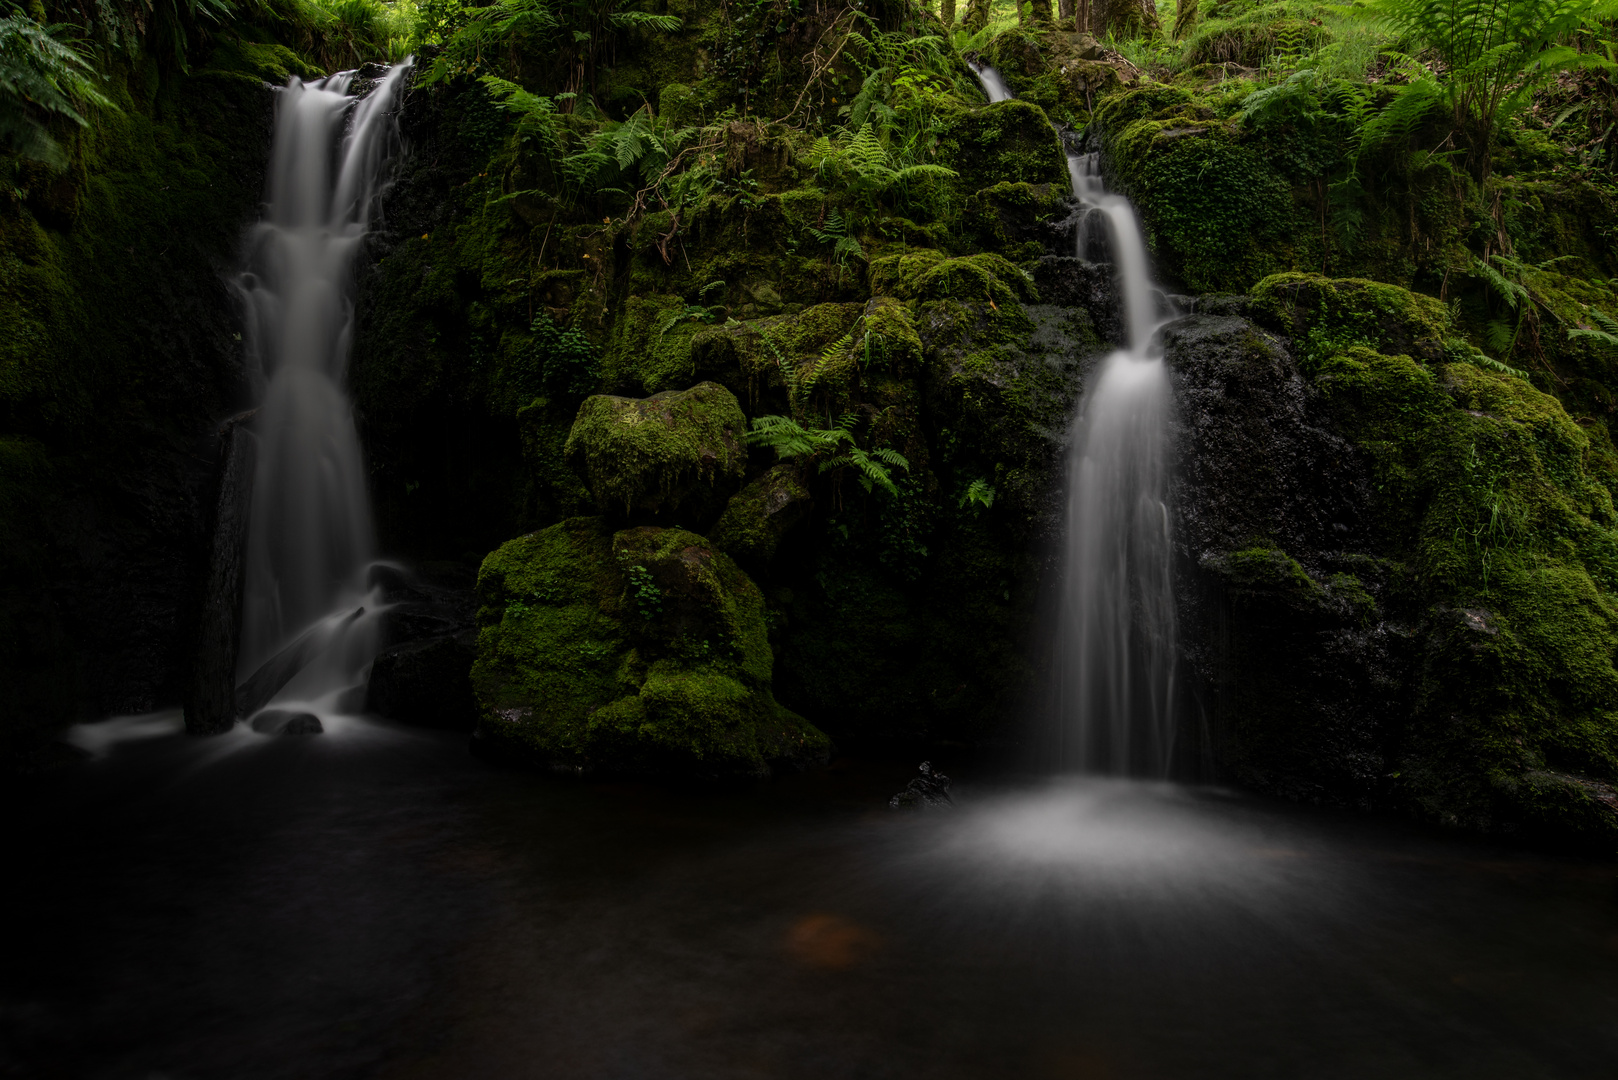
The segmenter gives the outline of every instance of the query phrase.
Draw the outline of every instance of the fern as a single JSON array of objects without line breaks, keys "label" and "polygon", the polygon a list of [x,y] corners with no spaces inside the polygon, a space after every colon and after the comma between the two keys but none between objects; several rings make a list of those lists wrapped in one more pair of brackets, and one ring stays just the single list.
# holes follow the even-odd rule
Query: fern
[{"label": "fern", "polygon": [[1618,348],[1618,321],[1597,308],[1589,307],[1585,312],[1596,325],[1592,328],[1581,327],[1568,329],[1569,339],[1585,339],[1614,348]]},{"label": "fern", "polygon": [[45,26],[19,13],[0,20],[0,147],[6,147],[22,157],[41,161],[55,170],[66,166],[66,154],[47,129],[52,118],[60,118],[81,127],[88,126],[84,113],[89,106],[117,111],[98,88],[98,77],[88,61],[73,45],[65,25]]},{"label": "fern", "polygon": [[1362,0],[1358,8],[1418,45],[1431,49],[1444,75],[1442,98],[1451,111],[1451,127],[1468,144],[1469,160],[1481,177],[1487,177],[1491,142],[1500,121],[1525,106],[1535,88],[1564,71],[1582,68],[1615,69],[1611,60],[1597,53],[1581,53],[1564,43],[1583,27],[1618,15],[1616,0]]},{"label": "fern", "polygon": [[857,445],[852,429],[858,418],[853,414],[845,414],[834,427],[821,429],[806,428],[790,418],[781,416],[762,416],[755,419],[745,440],[750,444],[775,449],[780,460],[802,458],[809,460],[819,459],[818,470],[821,474],[844,468],[852,468],[861,487],[868,493],[878,488],[897,497],[898,490],[892,479],[891,468],[909,469],[908,460],[897,451],[884,447],[866,450]]},{"label": "fern", "polygon": [[994,488],[985,478],[977,478],[971,482],[958,501],[958,507],[963,509],[972,506],[975,512],[993,507],[996,492]]}]

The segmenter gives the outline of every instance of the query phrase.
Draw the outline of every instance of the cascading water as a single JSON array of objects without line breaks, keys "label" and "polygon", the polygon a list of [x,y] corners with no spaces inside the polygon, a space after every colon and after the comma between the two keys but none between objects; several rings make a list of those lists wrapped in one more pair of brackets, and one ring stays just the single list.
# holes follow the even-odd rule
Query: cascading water
[{"label": "cascading water", "polygon": [[237,706],[245,716],[270,701],[301,703],[312,711],[341,711],[338,695],[361,680],[378,642],[378,597],[370,594],[365,578],[373,557],[374,537],[359,440],[344,383],[354,327],[352,267],[386,176],[397,133],[395,110],[408,61],[392,67],[364,98],[349,96],[357,78],[351,71],[306,84],[295,77],[279,97],[265,215],[249,234],[247,268],[236,283],[244,300],[246,345],[261,404],[254,425],[259,442],[248,527]]},{"label": "cascading water", "polygon": [[1104,190],[1093,154],[1068,158],[1075,194],[1085,208],[1076,239],[1081,259],[1092,245],[1091,228],[1101,221],[1122,296],[1127,345],[1111,353],[1094,373],[1081,400],[1068,465],[1069,487],[1055,673],[1060,763],[1086,771],[1161,777],[1169,773],[1175,734],[1176,618],[1172,568],[1168,430],[1173,396],[1157,333],[1163,324],[1136,215],[1128,199]]},{"label": "cascading water", "polygon": [[[1067,163],[1073,193],[1082,211],[1075,233],[1075,256],[1087,260],[1105,251],[1113,264],[1121,295],[1126,343],[1104,359],[1089,380],[1075,421],[1068,465],[1068,497],[1053,679],[1057,761],[1061,766],[1091,772],[1157,777],[1169,774],[1175,738],[1176,618],[1172,565],[1168,430],[1173,398],[1160,342],[1159,292],[1150,280],[1144,241],[1134,209],[1126,197],[1105,190],[1097,154],[1068,154]],[[985,64],[973,67],[992,104],[1013,97],[999,73]]]}]

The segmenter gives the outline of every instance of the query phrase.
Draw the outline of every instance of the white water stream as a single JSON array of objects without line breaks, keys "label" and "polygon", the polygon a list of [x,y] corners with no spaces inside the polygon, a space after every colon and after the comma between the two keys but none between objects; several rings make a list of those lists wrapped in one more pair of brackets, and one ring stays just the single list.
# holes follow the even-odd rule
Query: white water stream
[{"label": "white water stream", "polygon": [[397,136],[395,109],[408,62],[392,67],[365,98],[349,96],[357,77],[350,71],[306,84],[294,77],[279,97],[265,214],[249,235],[246,269],[237,282],[246,311],[244,333],[260,404],[254,426],[259,442],[248,530],[238,685],[276,657],[296,673],[273,696],[274,703],[328,714],[340,710],[341,691],[360,683],[377,647],[379,603],[365,581],[374,556],[374,537],[362,454],[345,383],[354,330],[352,264],[385,181]]},{"label": "white water stream", "polygon": [[[1127,340],[1095,369],[1082,396],[1069,453],[1066,523],[1053,681],[1058,766],[1091,772],[1164,778],[1170,770],[1175,738],[1176,616],[1173,584],[1168,431],[1173,402],[1159,334],[1164,323],[1136,212],[1127,198],[1105,190],[1096,154],[1067,155],[1073,194],[1084,210],[1075,237],[1075,255],[1084,260],[1100,243],[1112,257]],[[1013,97],[999,73],[985,64],[973,66],[992,104]]]}]

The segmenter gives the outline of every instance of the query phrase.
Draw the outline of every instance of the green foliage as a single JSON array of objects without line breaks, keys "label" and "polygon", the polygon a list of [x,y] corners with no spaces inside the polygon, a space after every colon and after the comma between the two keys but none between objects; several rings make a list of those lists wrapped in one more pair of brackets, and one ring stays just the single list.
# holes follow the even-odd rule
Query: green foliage
[{"label": "green foliage", "polygon": [[974,513],[991,508],[995,499],[995,487],[985,478],[980,477],[972,481],[962,494],[958,502],[958,507],[963,509],[971,507]]},{"label": "green foliage", "polygon": [[847,191],[868,212],[874,212],[880,200],[889,195],[894,195],[901,206],[916,206],[929,181],[954,179],[957,174],[947,167],[928,163],[902,164],[883,142],[874,119],[863,123],[850,134],[846,131],[834,136],[821,136],[809,150],[808,159],[821,181],[829,187]]},{"label": "green foliage", "polygon": [[909,469],[909,462],[904,456],[891,448],[881,447],[866,450],[858,446],[852,430],[859,418],[854,414],[845,414],[833,428],[805,428],[789,417],[771,415],[755,418],[747,438],[749,444],[775,449],[780,459],[802,458],[817,462],[820,473],[851,467],[862,488],[869,494],[877,487],[893,496],[899,495],[891,474],[891,468]]},{"label": "green foliage", "polygon": [[100,90],[100,80],[64,25],[45,26],[26,16],[16,12],[0,21],[0,145],[25,158],[37,160],[57,170],[66,166],[66,154],[48,128],[54,118],[83,127],[88,123],[83,113],[89,107],[112,108],[111,103]]},{"label": "green foliage", "polygon": [[626,582],[627,592],[637,610],[644,619],[650,620],[656,618],[662,611],[662,594],[646,566],[638,564],[630,565],[623,566]]},{"label": "green foliage", "polygon": [[442,42],[442,50],[422,77],[423,86],[456,77],[515,74],[517,64],[510,62],[523,54],[553,55],[564,74],[562,90],[565,94],[589,97],[595,92],[597,67],[620,36],[629,31],[675,32],[684,24],[678,17],[633,10],[630,0],[501,0],[485,7],[431,8],[431,22],[421,27],[424,42],[434,36]]},{"label": "green foliage", "polygon": [[1618,15],[1618,4],[1611,0],[1363,0],[1362,9],[1414,43],[1432,49],[1443,75],[1441,95],[1451,111],[1453,130],[1467,142],[1468,157],[1480,175],[1488,174],[1492,140],[1500,120],[1523,109],[1535,88],[1564,70],[1598,67],[1612,70],[1613,62],[1600,53],[1579,51],[1565,42],[1580,31]]},{"label": "green foliage", "polygon": [[554,393],[585,394],[593,389],[599,378],[599,349],[577,329],[561,327],[547,312],[541,312],[531,321],[530,328],[531,338],[521,360],[521,372],[528,379],[537,383],[537,388]]}]

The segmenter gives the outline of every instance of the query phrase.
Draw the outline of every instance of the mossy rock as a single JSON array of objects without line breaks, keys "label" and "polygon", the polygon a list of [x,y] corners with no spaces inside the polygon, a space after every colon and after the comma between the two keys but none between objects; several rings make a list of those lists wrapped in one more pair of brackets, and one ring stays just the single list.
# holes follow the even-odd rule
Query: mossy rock
[{"label": "mossy rock", "polygon": [[732,392],[715,383],[705,382],[685,391],[666,391],[641,400],[599,394],[586,399],[580,407],[562,452],[586,483],[600,511],[632,521],[706,522],[719,512],[740,484],[746,467],[746,420]]},{"label": "mossy rock", "polygon": [[1113,186],[1134,200],[1160,276],[1196,292],[1241,292],[1268,274],[1294,269],[1298,262],[1297,245],[1317,233],[1306,228],[1292,182],[1262,139],[1219,119],[1180,87],[1157,85],[1126,91],[1097,108],[1095,127],[1101,134],[1106,171]]},{"label": "mossy rock", "polygon": [[1563,831],[1569,821],[1584,821],[1585,838],[1618,838],[1618,805],[1606,816],[1588,816],[1592,786],[1618,783],[1618,525],[1610,490],[1588,468],[1590,439],[1554,399],[1520,379],[1461,363],[1425,366],[1358,346],[1324,361],[1315,380],[1329,415],[1360,446],[1370,463],[1383,544],[1413,567],[1430,611],[1421,649],[1414,712],[1400,754],[1400,788],[1427,816],[1471,828]]},{"label": "mossy rock", "polygon": [[998,305],[1014,306],[1020,301],[1037,301],[1039,297],[1032,275],[997,254],[988,253],[952,258],[937,250],[923,250],[873,259],[869,270],[872,290],[878,296],[889,295],[908,300],[952,300],[989,302]]},{"label": "mossy rock", "polygon": [[692,339],[691,356],[697,375],[720,382],[749,403],[749,412],[788,412],[787,371],[797,372],[818,361],[829,349],[838,354],[844,368],[855,359],[849,350],[865,307],[856,303],[817,304],[795,314],[756,319],[702,330]]},{"label": "mossy rock", "polygon": [[1253,287],[1253,316],[1293,339],[1305,357],[1320,356],[1354,345],[1364,345],[1386,354],[1401,354],[1432,362],[1446,357],[1444,341],[1450,319],[1442,302],[1389,284],[1361,279],[1334,279],[1315,274],[1283,273],[1265,278]]},{"label": "mossy rock", "polygon": [[808,515],[814,503],[796,465],[782,463],[775,466],[751,482],[733,497],[709,535],[714,546],[747,567],[761,569],[768,566],[784,536]]},{"label": "mossy rock", "polygon": [[478,741],[491,750],[562,772],[712,778],[768,776],[773,769],[824,760],[830,744],[813,726],[776,702],[771,691],[773,656],[767,637],[763,596],[736,564],[700,536],[683,530],[641,526],[615,533],[602,517],[574,518],[507,543],[486,558],[478,578],[478,651],[471,675],[479,709]]},{"label": "mossy rock", "polygon": [[960,190],[968,193],[1003,183],[1066,184],[1065,156],[1044,110],[1029,101],[1010,100],[979,108],[958,108],[941,114],[939,159],[959,174],[956,182]]}]

